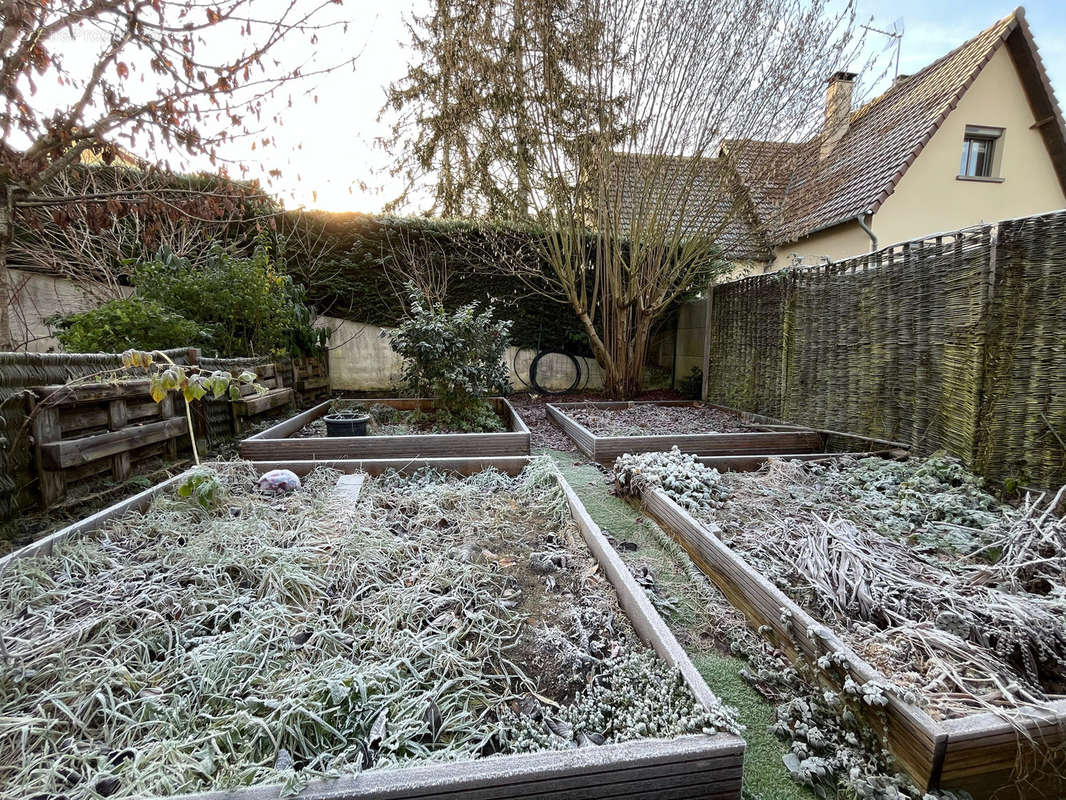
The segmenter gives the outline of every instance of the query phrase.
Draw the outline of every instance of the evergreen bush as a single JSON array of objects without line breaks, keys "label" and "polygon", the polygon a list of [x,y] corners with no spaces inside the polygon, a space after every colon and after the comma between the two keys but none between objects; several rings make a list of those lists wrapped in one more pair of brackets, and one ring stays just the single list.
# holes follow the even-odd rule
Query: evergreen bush
[{"label": "evergreen bush", "polygon": [[483,397],[504,392],[508,385],[508,373],[503,361],[512,323],[495,318],[495,309],[491,304],[483,308],[476,302],[465,305],[451,312],[421,296],[413,286],[408,286],[409,312],[395,330],[384,333],[394,351],[404,359],[403,378],[409,390],[416,396],[435,397],[438,401],[437,420],[439,425],[474,430],[503,430],[503,423]]}]

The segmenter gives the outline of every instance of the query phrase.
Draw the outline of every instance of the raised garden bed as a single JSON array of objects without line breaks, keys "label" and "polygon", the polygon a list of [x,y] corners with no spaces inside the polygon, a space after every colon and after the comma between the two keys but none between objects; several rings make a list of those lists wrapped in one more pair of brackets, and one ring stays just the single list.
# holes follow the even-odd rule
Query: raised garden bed
[{"label": "raised garden bed", "polygon": [[302,798],[739,798],[744,742],[725,730],[732,723],[631,574],[549,461],[511,459],[333,462],[339,474],[312,462],[291,463],[305,485],[290,495],[267,496],[250,487],[269,466],[239,462],[186,472],[0,561],[0,605],[8,669],[24,666],[20,680],[0,686],[0,708],[21,723],[0,733],[0,747],[15,758],[0,765],[0,785],[29,794],[171,795],[198,790],[197,798],[265,798],[300,789]]},{"label": "raised garden bed", "polygon": [[[389,422],[371,424],[370,436],[326,437],[324,424],[319,421],[336,407],[333,401],[327,401],[244,440],[240,446],[240,456],[252,460],[312,460],[521,456],[530,453],[530,431],[505,398],[489,398],[504,427],[504,432],[480,433],[428,433]],[[433,399],[415,398],[372,398],[358,401],[360,405],[368,409],[379,405],[401,412],[418,411],[431,415],[435,405]]]},{"label": "raised garden bed", "polygon": [[[709,457],[756,456],[755,466],[769,456],[785,454],[815,457],[827,451],[830,433],[796,426],[774,424],[763,417],[696,401],[633,401],[623,402],[548,403],[545,407],[546,416],[573,439],[579,450],[597,462],[609,466],[624,453],[663,452],[677,446],[684,452]],[[882,450],[890,444],[848,435],[845,439],[849,448],[859,447],[864,450]]]},{"label": "raised garden bed", "polygon": [[881,735],[899,765],[921,789],[965,789],[977,797],[1061,798],[1066,788],[1066,700],[1062,700],[1066,627],[1062,597],[1066,524],[1045,514],[1046,507],[1018,511],[1004,508],[976,488],[958,465],[938,458],[920,465],[865,459],[813,466],[776,461],[754,475],[715,475],[679,455],[620,460],[616,468],[624,492],[639,494],[644,508],[687,549],[695,562],[772,643],[809,667],[815,677],[855,700],[848,706]]}]

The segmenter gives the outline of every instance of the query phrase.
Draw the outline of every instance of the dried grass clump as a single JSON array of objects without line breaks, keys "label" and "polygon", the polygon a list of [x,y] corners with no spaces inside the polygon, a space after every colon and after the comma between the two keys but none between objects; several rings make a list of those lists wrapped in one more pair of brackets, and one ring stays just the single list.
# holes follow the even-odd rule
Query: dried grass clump
[{"label": "dried grass clump", "polygon": [[[579,677],[587,684],[606,661],[642,652],[610,592],[574,545],[575,530],[560,511],[566,501],[545,477],[548,467],[538,461],[518,480],[493,471],[458,480],[429,473],[369,480],[357,507],[333,495],[336,473],[318,469],[298,492],[274,498],[253,491],[255,476],[247,465],[239,462],[217,466],[218,491],[205,509],[197,493],[161,495],[144,514],[129,514],[99,534],[66,544],[49,557],[16,561],[0,578],[0,618],[5,666],[0,681],[0,790],[7,796],[104,796],[163,795],[281,782],[291,791],[312,778],[424,760],[461,759],[509,749],[499,714],[531,692],[564,706],[572,700],[545,676],[527,668],[536,639],[529,630],[556,631],[577,648],[583,644],[552,602],[581,606],[581,619],[613,619],[613,638],[598,629],[584,632],[600,653],[581,662]],[[566,569],[537,584],[521,571],[523,554],[534,546],[569,555]]]}]

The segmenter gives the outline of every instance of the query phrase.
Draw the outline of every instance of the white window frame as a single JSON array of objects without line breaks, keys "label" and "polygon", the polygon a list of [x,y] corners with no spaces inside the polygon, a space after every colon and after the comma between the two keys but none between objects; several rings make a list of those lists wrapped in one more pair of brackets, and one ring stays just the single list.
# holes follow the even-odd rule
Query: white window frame
[{"label": "white window frame", "polygon": [[[993,182],[1002,182],[1001,168],[1005,129],[1000,127],[976,125],[966,125],[960,159],[958,179],[963,180]],[[990,152],[986,164],[987,174],[975,174],[968,171],[976,165],[975,156],[970,145],[974,141],[987,141]]]}]

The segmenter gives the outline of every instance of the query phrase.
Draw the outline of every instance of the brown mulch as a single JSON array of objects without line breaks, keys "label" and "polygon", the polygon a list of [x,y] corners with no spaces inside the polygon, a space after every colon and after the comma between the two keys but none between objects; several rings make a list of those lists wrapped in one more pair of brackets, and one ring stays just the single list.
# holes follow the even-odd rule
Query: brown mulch
[{"label": "brown mulch", "polygon": [[[525,393],[512,394],[508,399],[531,431],[531,443],[533,448],[545,448],[568,452],[577,450],[574,443],[564,432],[547,419],[543,407],[548,403],[594,402],[607,399],[600,393],[583,392],[574,394],[540,395]],[[647,400],[676,400],[683,399],[677,392],[668,390],[657,390],[644,393],[634,399]]]},{"label": "brown mulch", "polygon": [[744,432],[750,430],[743,426],[738,416],[715,408],[700,406],[670,406],[644,405],[615,409],[603,409],[591,406],[566,409],[569,416],[598,436],[633,436],[667,434],[695,434]]}]

